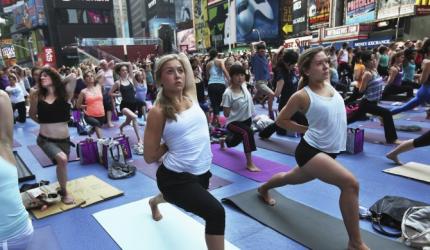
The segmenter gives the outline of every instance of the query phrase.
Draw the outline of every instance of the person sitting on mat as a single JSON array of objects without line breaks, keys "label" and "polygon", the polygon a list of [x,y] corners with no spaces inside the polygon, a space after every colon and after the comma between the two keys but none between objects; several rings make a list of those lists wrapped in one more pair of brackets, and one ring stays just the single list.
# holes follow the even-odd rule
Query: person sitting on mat
[{"label": "person sitting on mat", "polygon": [[61,77],[55,69],[48,67],[44,67],[41,71],[39,82],[39,87],[34,91],[30,97],[30,109],[29,111],[31,119],[40,124],[39,134],[37,138],[37,144],[44,152],[57,166],[56,170],[58,180],[61,190],[62,199],[63,203],[68,204],[74,203],[74,199],[67,191],[67,167],[70,151],[71,144],[68,126],[70,115],[71,106],[69,102],[70,98],[72,98],[76,83],[76,77],[73,73],[69,75],[62,82]]},{"label": "person sitting on mat", "polygon": [[[415,97],[410,100],[402,106],[392,109],[391,112],[393,114],[397,114],[405,111],[410,110],[418,106],[426,103],[430,103],[430,39],[427,39],[424,43],[422,47],[419,52],[424,55],[424,59],[422,63],[422,71],[421,75],[419,79],[419,83],[421,86],[418,91]],[[430,108],[427,112],[427,116],[426,119],[430,119]]]},{"label": "person sitting on mat", "polygon": [[13,141],[13,115],[12,108],[10,104],[10,100],[6,92],[0,89],[0,177],[0,195],[1,199],[0,212],[0,246],[4,249],[26,249],[33,234],[33,227],[31,219],[22,202],[18,184],[18,175],[15,158],[12,151]]},{"label": "person sitting on mat", "polygon": [[[225,144],[229,147],[234,147],[243,141],[244,152],[246,157],[246,168],[250,171],[255,172],[260,170],[253,162],[251,152],[256,151],[256,147],[252,129],[251,130],[252,116],[255,111],[252,97],[247,88],[245,81],[245,70],[241,65],[235,64],[229,68],[230,84],[223,94],[221,106],[223,107],[224,116],[227,117],[227,128],[230,133],[225,139]],[[221,148],[224,148],[224,139],[220,139]]]},{"label": "person sitting on mat", "polygon": [[84,108],[84,118],[87,123],[93,127],[95,131],[98,139],[102,138],[102,130],[101,128],[105,122],[105,112],[103,104],[103,91],[102,87],[100,83],[104,81],[104,76],[100,74],[96,77],[99,79],[95,79],[95,75],[92,70],[88,70],[84,72],[83,76],[86,86],[80,93],[76,105],[78,109]]},{"label": "person sitting on mat", "polygon": [[[306,50],[299,58],[298,63],[302,79],[299,84],[299,90],[290,99],[287,104],[281,111],[276,121],[278,126],[298,132],[305,133],[295,151],[295,158],[299,166],[290,171],[276,174],[266,183],[259,187],[258,191],[264,202],[274,206],[276,201],[269,194],[270,189],[290,184],[298,184],[305,183],[317,178],[324,182],[337,186],[341,191],[339,203],[342,215],[349,237],[348,249],[369,249],[360,237],[359,220],[359,207],[358,203],[359,185],[357,179],[348,170],[335,160],[336,156],[346,148],[347,128],[346,113],[342,97],[329,83],[329,60],[321,47]],[[310,126],[300,125],[290,119],[298,111],[304,113]]]},{"label": "person sitting on mat", "polygon": [[[157,61],[155,69],[155,79],[159,89],[155,105],[148,113],[147,122],[144,135],[144,158],[146,162],[151,163],[157,162],[163,157],[162,163],[157,171],[157,184],[161,193],[150,199],[149,204],[151,208],[153,219],[157,221],[163,217],[158,208],[158,204],[166,201],[202,217],[206,222],[205,234],[206,244],[209,250],[215,250],[224,249],[225,211],[220,202],[207,191],[211,174],[210,170],[212,158],[208,125],[205,115],[199,106],[192,68],[187,57],[183,54],[178,55],[170,54],[162,57]],[[162,138],[164,143],[160,144]]]},{"label": "person sitting on mat", "polygon": [[417,138],[405,141],[404,141],[399,145],[387,154],[386,155],[387,158],[393,161],[397,164],[399,165],[403,165],[403,163],[398,159],[398,155],[405,152],[409,151],[415,148],[429,146],[430,144],[430,131],[429,131],[424,134],[420,136]]}]

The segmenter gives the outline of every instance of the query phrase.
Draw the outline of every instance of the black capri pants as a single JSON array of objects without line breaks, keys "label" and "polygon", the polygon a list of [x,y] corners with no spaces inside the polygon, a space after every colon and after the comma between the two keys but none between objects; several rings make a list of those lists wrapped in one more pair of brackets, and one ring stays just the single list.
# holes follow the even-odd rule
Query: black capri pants
[{"label": "black capri pants", "polygon": [[220,113],[221,107],[222,97],[224,92],[226,88],[224,83],[213,83],[208,85],[208,94],[210,101],[211,105],[214,115],[218,115]]},{"label": "black capri pants", "polygon": [[429,131],[424,134],[413,140],[413,146],[417,148],[418,147],[422,147],[430,145],[430,131]]},{"label": "black capri pants", "polygon": [[244,151],[245,153],[249,153],[253,151],[256,151],[256,146],[255,141],[251,127],[252,122],[251,118],[246,119],[248,120],[242,121],[234,121],[228,124],[227,129],[232,133],[228,135],[225,141],[227,146],[229,147],[233,147],[237,146],[240,142],[243,142]]},{"label": "black capri pants", "polygon": [[101,117],[95,117],[89,116],[85,114],[84,117],[85,122],[94,127],[98,127],[101,128],[105,122],[106,120],[105,116]]},{"label": "black capri pants", "polygon": [[162,163],[156,172],[158,187],[166,201],[194,214],[198,215],[206,221],[205,233],[211,235],[224,235],[225,225],[225,212],[224,208],[218,200],[210,194],[207,190],[209,186],[209,180],[212,175],[210,171],[207,172],[201,175],[196,175],[186,172],[179,173],[169,170]]},{"label": "black capri pants", "polygon": [[296,148],[295,153],[295,158],[297,163],[299,167],[302,167],[310,160],[316,155],[320,153],[323,153],[329,156],[334,159],[336,158],[338,154],[336,153],[327,153],[314,147],[313,147],[306,142],[302,136],[302,138],[299,144]]}]

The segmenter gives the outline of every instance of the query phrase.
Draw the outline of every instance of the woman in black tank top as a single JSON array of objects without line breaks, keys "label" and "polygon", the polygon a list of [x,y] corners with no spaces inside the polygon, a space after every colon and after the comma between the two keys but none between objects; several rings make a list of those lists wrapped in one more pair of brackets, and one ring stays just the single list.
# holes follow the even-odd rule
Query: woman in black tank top
[{"label": "woman in black tank top", "polygon": [[138,107],[136,98],[135,97],[136,92],[134,85],[135,78],[133,76],[133,71],[132,66],[130,62],[124,64],[120,64],[115,68],[115,72],[121,77],[116,81],[110,92],[111,97],[116,97],[121,96],[122,100],[120,106],[120,110],[122,114],[126,116],[126,120],[120,125],[120,134],[124,134],[123,132],[123,128],[128,125],[132,123],[138,142],[138,144],[134,146],[134,151],[138,154],[143,154],[143,142],[142,138],[139,133],[138,129],[137,116],[136,112]]},{"label": "woman in black tank top", "polygon": [[70,106],[69,101],[73,94],[76,84],[76,74],[70,74],[62,81],[60,76],[56,70],[52,68],[46,67],[41,70],[39,79],[37,89],[31,93],[30,100],[30,117],[36,122],[40,124],[39,135],[37,139],[37,144],[44,152],[57,166],[57,178],[61,188],[60,193],[63,203],[68,204],[74,203],[74,199],[67,191],[67,166],[70,150],[70,139],[68,127],[68,122],[70,118]]}]

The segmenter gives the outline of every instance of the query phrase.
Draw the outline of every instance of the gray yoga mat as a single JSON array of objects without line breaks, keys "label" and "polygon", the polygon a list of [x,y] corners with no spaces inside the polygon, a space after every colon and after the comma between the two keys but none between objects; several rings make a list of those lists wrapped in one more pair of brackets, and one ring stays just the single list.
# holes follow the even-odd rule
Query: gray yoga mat
[{"label": "gray yoga mat", "polygon": [[257,147],[277,152],[289,155],[295,155],[295,150],[299,142],[297,141],[292,141],[284,139],[277,138],[273,136],[267,139],[261,139],[257,134],[254,136],[256,144]]},{"label": "gray yoga mat", "polygon": [[[289,199],[274,190],[270,191],[272,196],[277,200],[276,206],[270,206],[264,203],[259,196],[256,189],[254,189],[222,199],[221,201],[234,205],[251,217],[263,224],[294,240],[311,249],[328,250],[346,249],[348,242],[347,233],[343,221],[302,204]],[[361,236],[368,246],[372,249],[394,249],[398,250],[405,249],[410,249],[401,243],[383,237],[361,229]]]},{"label": "gray yoga mat", "polygon": [[15,158],[18,175],[18,181],[21,182],[22,182],[35,179],[35,176],[27,166],[23,160],[22,160],[17,151],[13,151],[14,156]]}]

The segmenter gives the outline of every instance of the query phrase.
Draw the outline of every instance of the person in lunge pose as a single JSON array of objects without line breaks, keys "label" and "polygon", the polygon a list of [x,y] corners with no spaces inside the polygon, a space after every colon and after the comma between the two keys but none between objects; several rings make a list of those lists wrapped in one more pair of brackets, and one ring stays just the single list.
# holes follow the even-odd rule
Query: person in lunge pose
[{"label": "person in lunge pose", "polygon": [[71,144],[68,125],[70,118],[70,112],[71,106],[69,101],[73,95],[76,83],[76,77],[73,73],[69,75],[61,82],[61,77],[55,69],[46,67],[41,70],[39,84],[40,86],[34,91],[30,97],[30,108],[29,113],[31,118],[36,122],[40,124],[39,134],[37,140],[38,145],[53,162],[57,164],[56,168],[58,181],[61,189],[60,194],[61,194],[63,203],[68,204],[74,203],[74,199],[67,191],[67,167]]},{"label": "person in lunge pose", "polygon": [[[346,136],[347,130],[346,113],[342,97],[329,83],[329,60],[321,47],[306,50],[299,58],[298,64],[302,78],[299,85],[299,90],[290,99],[280,113],[276,122],[281,127],[305,134],[296,149],[295,155],[298,166],[289,172],[277,173],[268,181],[257,189],[264,202],[274,206],[276,202],[269,194],[270,189],[290,184],[299,184],[308,182],[316,178],[327,183],[337,186],[340,190],[340,208],[349,238],[348,249],[369,249],[360,237],[359,220],[359,208],[358,203],[359,185],[357,180],[348,170],[335,160],[336,156],[346,148]],[[300,125],[290,119],[298,111],[304,113],[310,126]]]},{"label": "person in lunge pose", "polygon": [[399,165],[403,165],[403,163],[398,159],[398,155],[405,152],[409,151],[415,148],[421,147],[428,146],[430,145],[430,131],[429,131],[424,134],[420,136],[417,138],[404,141],[399,145],[387,154],[386,155],[387,158],[393,161],[397,164]]},{"label": "person in lunge pose", "polygon": [[[167,201],[201,217],[206,221],[205,238],[208,249],[213,250],[224,249],[225,212],[221,203],[207,191],[211,175],[210,168],[212,160],[209,131],[205,115],[199,106],[192,68],[185,54],[177,55],[172,54],[161,57],[156,64],[155,71],[155,77],[159,90],[155,105],[148,113],[147,122],[144,135],[144,158],[146,162],[151,163],[157,162],[163,157],[162,162],[157,171],[157,184],[161,193],[154,197],[149,202],[154,220],[160,220],[162,216],[158,208],[158,204]],[[160,143],[162,138],[165,143]]]},{"label": "person in lunge pose", "polygon": [[[261,170],[252,162],[252,151],[256,151],[256,147],[252,129],[251,130],[252,116],[255,111],[252,97],[247,88],[245,81],[245,70],[241,65],[235,64],[229,68],[229,73],[231,81],[229,86],[223,94],[222,103],[224,115],[227,117],[227,128],[230,133],[225,140],[228,147],[233,147],[237,145],[241,142],[243,142],[244,152],[246,156],[246,168],[250,171],[256,172]],[[220,142],[222,148],[224,148],[224,141],[223,138]]]}]

